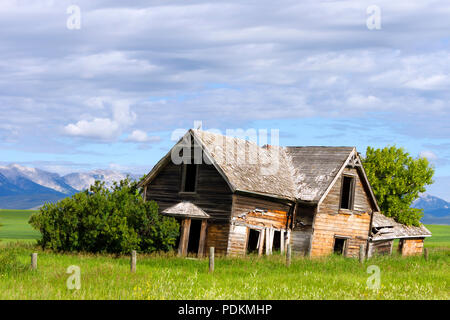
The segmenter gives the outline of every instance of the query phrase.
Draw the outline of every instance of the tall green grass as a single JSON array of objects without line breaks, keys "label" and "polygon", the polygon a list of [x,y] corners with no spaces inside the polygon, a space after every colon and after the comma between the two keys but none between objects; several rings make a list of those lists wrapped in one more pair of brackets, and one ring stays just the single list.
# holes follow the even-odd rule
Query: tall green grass
[{"label": "tall green grass", "polygon": [[[300,257],[294,257],[290,269],[285,268],[284,256],[278,255],[260,258],[253,256],[242,258],[216,258],[215,273],[208,273],[208,261],[204,259],[185,259],[176,257],[170,254],[138,256],[137,273],[130,274],[129,257],[123,256],[80,254],[57,254],[46,251],[38,251],[38,271],[0,272],[0,299],[250,299],[254,300],[265,299],[449,299],[450,250],[430,249],[430,258],[427,262],[421,257],[402,258],[397,255],[390,257],[376,257],[360,265],[357,260],[336,256],[320,259],[311,259]],[[18,268],[23,265],[28,266],[30,262],[30,253],[37,250],[31,246],[10,244],[0,250],[0,256],[13,249],[17,255]],[[68,275],[66,271],[71,264],[81,267],[81,290],[69,290],[66,286]],[[381,271],[381,288],[375,291],[368,288],[366,283],[369,276],[366,269],[370,265],[377,265]]]}]

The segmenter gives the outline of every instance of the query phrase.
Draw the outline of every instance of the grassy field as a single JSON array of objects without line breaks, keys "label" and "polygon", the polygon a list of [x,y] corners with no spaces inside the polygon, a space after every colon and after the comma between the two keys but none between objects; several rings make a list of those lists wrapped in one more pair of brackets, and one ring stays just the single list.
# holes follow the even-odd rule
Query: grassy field
[{"label": "grassy field", "polygon": [[25,241],[32,242],[40,237],[40,233],[32,228],[28,223],[30,216],[35,212],[30,210],[0,210],[0,241],[4,242],[21,241]]},{"label": "grassy field", "polygon": [[[139,255],[136,274],[131,274],[129,270],[129,257],[123,256],[80,254],[58,254],[40,249],[19,239],[32,240],[39,236],[26,224],[31,211],[0,211],[0,238],[9,239],[0,243],[0,299],[256,299],[446,299],[450,299],[450,226],[428,226],[434,236],[425,242],[430,249],[430,258],[427,262],[421,257],[402,258],[397,255],[373,258],[361,265],[357,260],[334,256],[322,259],[310,259],[294,256],[289,272],[284,263],[284,257],[276,254],[270,257],[217,258],[215,274],[208,274],[208,261],[204,259],[182,259],[169,254],[159,255]],[[69,275],[65,272],[71,264],[81,268],[81,290],[69,290],[66,285]],[[367,272],[368,265],[377,265],[380,269],[380,290],[368,289],[367,281],[370,276]],[[30,252],[38,252],[38,271],[29,271]]]},{"label": "grassy field", "polygon": [[[449,279],[450,269],[450,254],[448,250],[431,249],[429,262],[420,257],[377,257],[366,262],[362,265],[355,259],[350,259],[334,256],[323,259],[311,259],[295,257],[288,271],[284,264],[284,258],[279,255],[261,258],[253,256],[242,258],[217,258],[215,274],[208,274],[208,261],[204,259],[183,259],[168,255],[139,256],[136,274],[131,274],[129,270],[129,258],[104,255],[68,254],[61,255],[50,252],[38,251],[38,271],[31,271],[25,266],[29,264],[29,253],[37,250],[30,245],[18,245],[10,244],[1,250],[0,255],[9,255],[8,263],[0,265],[0,299],[450,299]],[[67,290],[66,283],[69,276],[66,271],[71,264],[81,268],[81,290]],[[381,286],[379,290],[368,289],[366,282],[369,276],[366,269],[370,264],[380,267]],[[17,262],[13,262],[12,253],[17,256]]]}]

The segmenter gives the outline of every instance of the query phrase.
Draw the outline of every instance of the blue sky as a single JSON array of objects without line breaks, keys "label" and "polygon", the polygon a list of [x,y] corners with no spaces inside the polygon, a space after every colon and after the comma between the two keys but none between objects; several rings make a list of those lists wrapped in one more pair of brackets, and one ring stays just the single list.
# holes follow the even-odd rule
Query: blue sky
[{"label": "blue sky", "polygon": [[[123,1],[53,0],[1,0],[0,7],[0,136],[1,163],[14,162],[63,173],[101,168],[110,168],[136,173],[145,173],[172,147],[171,134],[177,128],[191,128],[195,120],[202,120],[204,129],[253,128],[279,129],[281,145],[352,145],[363,153],[368,145],[378,147],[394,144],[405,148],[414,156],[426,156],[436,168],[435,184],[427,189],[431,193],[450,201],[450,51],[450,3],[446,1],[264,1],[170,1],[135,1],[131,4]],[[369,30],[366,24],[368,7],[374,3],[380,8],[381,29]],[[80,29],[69,29],[66,22],[72,15],[66,11],[71,4],[80,8]]]}]

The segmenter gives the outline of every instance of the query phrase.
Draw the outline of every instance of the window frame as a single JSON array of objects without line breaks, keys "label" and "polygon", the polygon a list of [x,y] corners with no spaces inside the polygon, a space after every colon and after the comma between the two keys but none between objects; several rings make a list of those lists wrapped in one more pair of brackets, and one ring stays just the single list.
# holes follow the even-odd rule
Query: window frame
[{"label": "window frame", "polygon": [[351,238],[351,237],[346,236],[334,235],[333,242],[333,253],[335,253],[334,249],[336,244],[336,240],[339,239],[339,240],[343,240],[344,244],[343,243],[342,252],[339,254],[342,254],[343,257],[347,256],[348,244],[348,243]]},{"label": "window frame", "polygon": [[[354,209],[355,188],[356,182],[356,176],[348,174],[343,174],[341,180],[341,184],[339,202],[339,210],[344,210],[353,211]],[[350,208],[343,208],[342,205],[342,200],[344,188],[344,182],[345,178],[350,178],[351,180],[349,192],[349,200],[348,207]]]},{"label": "window frame", "polygon": [[[181,168],[181,184],[179,193],[182,194],[197,194],[198,180],[199,170],[200,166],[197,164],[183,164]],[[194,191],[185,191],[186,184],[187,166],[190,165],[194,165],[196,168],[195,172],[195,176]]]}]

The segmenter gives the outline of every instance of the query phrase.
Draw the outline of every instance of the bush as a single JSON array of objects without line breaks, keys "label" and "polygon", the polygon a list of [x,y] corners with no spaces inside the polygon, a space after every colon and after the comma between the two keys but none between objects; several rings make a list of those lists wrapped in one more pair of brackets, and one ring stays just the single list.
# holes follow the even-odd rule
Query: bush
[{"label": "bush", "polygon": [[106,188],[104,184],[98,181],[87,190],[62,200],[55,204],[45,204],[38,213],[30,217],[30,224],[41,232],[42,238],[39,243],[42,247],[59,251],[77,251],[111,253],[127,253],[134,250],[148,253],[161,250],[168,251],[174,247],[179,233],[179,226],[175,219],[158,214],[158,206],[154,201],[144,202],[137,188],[137,183],[126,179],[116,184],[110,189]]}]

